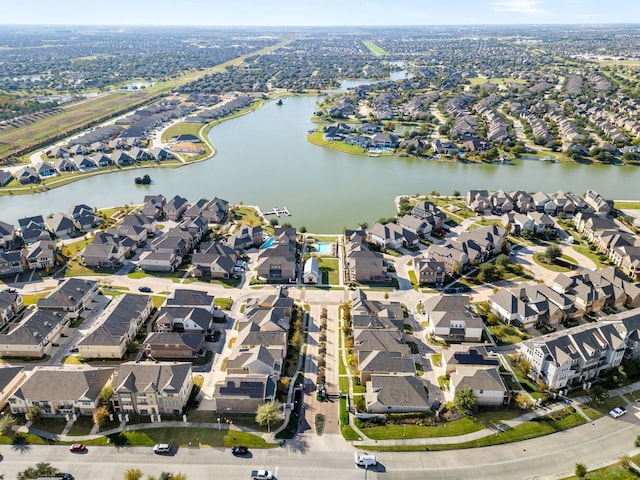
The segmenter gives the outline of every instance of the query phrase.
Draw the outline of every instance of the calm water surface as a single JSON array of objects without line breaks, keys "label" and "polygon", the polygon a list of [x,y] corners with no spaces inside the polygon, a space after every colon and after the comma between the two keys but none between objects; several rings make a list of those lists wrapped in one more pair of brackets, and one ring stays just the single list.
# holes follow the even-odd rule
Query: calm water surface
[{"label": "calm water surface", "polygon": [[218,196],[231,202],[258,205],[264,210],[286,206],[293,216],[279,220],[319,233],[335,233],[364,221],[371,225],[379,218],[395,215],[394,197],[404,194],[427,194],[434,190],[444,194],[476,188],[553,192],[557,190],[571,191],[582,194],[591,187],[607,197],[617,199],[640,199],[639,189],[640,169],[632,166],[619,167],[599,165],[549,164],[526,159],[512,165],[481,165],[439,162],[430,160],[394,157],[371,157],[345,154],[314,146],[305,141],[307,132],[316,126],[309,120],[316,107],[317,97],[292,97],[284,99],[284,105],[278,107],[272,102],[245,116],[226,122],[210,130],[210,138],[219,153],[210,160],[176,169],[144,169],[154,179],[151,186],[135,186],[133,180],[142,174],[137,170],[101,175],[40,194],[0,198],[0,220],[17,224],[17,219],[29,215],[67,211],[72,204],[81,203],[99,207],[141,202],[145,194],[163,193],[168,198],[178,193],[190,200]]}]

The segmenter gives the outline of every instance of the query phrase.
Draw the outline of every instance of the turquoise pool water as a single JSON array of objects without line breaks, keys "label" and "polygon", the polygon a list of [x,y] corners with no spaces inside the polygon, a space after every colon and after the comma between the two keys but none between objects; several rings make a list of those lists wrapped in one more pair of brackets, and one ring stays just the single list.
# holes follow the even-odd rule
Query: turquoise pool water
[{"label": "turquoise pool water", "polygon": [[330,254],[331,252],[331,243],[327,243],[321,242],[323,243],[316,243],[316,248],[318,253],[325,254]]},{"label": "turquoise pool water", "polygon": [[268,248],[272,245],[274,241],[274,237],[270,237],[264,242],[260,248],[264,249]]}]

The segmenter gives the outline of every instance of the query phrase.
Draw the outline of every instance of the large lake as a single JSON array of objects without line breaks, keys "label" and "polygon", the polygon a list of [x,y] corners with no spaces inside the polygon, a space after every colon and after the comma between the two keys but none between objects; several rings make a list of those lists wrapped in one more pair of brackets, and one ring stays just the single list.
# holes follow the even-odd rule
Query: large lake
[{"label": "large lake", "polygon": [[16,224],[18,218],[39,213],[45,215],[58,211],[67,211],[72,204],[83,203],[96,207],[141,203],[145,194],[161,193],[168,197],[178,194],[190,199],[221,197],[231,202],[258,205],[264,210],[286,206],[292,213],[291,217],[281,217],[280,223],[287,221],[297,227],[305,226],[309,231],[319,233],[336,233],[365,221],[372,225],[378,218],[395,215],[394,197],[404,194],[427,194],[435,190],[445,195],[477,188],[552,192],[558,190],[583,193],[591,187],[609,198],[640,200],[640,168],[629,166],[551,164],[525,159],[511,165],[484,165],[453,163],[411,158],[348,155],[311,145],[306,140],[307,131],[315,127],[310,118],[316,107],[317,97],[289,97],[281,107],[272,102],[249,114],[223,123],[211,130],[210,137],[218,153],[210,160],[176,169],[146,169],[154,183],[149,187],[134,186],[134,178],[142,174],[137,170],[101,175],[46,192],[25,196],[0,197],[0,220]]}]

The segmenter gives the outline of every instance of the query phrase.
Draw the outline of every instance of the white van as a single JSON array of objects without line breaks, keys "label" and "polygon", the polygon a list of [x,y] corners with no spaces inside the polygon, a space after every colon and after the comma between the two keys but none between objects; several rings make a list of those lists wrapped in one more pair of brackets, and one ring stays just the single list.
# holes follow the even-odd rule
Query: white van
[{"label": "white van", "polygon": [[377,466],[377,461],[375,455],[361,454],[354,452],[354,460],[356,466]]}]

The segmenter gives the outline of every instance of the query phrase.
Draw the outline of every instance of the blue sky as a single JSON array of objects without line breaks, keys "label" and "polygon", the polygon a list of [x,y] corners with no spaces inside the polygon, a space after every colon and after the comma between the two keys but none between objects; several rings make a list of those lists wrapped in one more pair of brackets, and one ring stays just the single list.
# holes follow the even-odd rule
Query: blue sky
[{"label": "blue sky", "polygon": [[640,2],[636,0],[368,0],[325,0],[313,2],[306,0],[102,0],[95,2],[89,0],[24,0],[10,2],[11,6],[3,5],[0,24],[121,25],[201,25],[224,26],[247,25],[325,26],[334,25],[422,25],[490,24],[640,23]]}]

